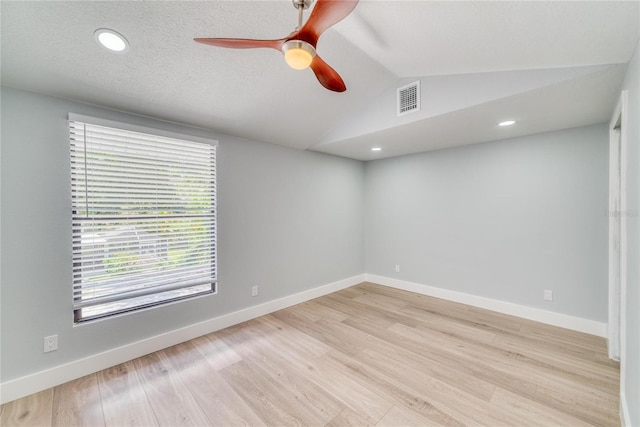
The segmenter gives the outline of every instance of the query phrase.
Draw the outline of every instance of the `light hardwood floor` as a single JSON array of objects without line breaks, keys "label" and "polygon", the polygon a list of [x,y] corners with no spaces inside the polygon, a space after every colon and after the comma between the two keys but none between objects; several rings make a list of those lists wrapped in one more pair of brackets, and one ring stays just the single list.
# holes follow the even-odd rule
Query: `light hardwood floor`
[{"label": "light hardwood floor", "polygon": [[430,425],[543,426],[619,426],[619,366],[608,359],[604,339],[417,294],[364,283],[143,357],[1,406],[1,426],[142,426],[163,425],[270,426],[293,425],[316,426],[426,426]]}]

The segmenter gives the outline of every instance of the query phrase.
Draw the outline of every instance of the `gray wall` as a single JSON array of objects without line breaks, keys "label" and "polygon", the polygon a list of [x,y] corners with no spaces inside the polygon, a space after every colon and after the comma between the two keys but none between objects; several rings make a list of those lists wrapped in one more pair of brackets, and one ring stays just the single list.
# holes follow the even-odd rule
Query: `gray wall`
[{"label": "gray wall", "polygon": [[[363,166],[360,162],[215,134],[22,91],[2,88],[1,205],[2,266],[1,273],[1,380],[6,381],[257,304],[364,273],[363,222]],[[74,327],[71,304],[71,254],[69,152],[67,122],[68,111],[219,140],[218,165],[219,294]],[[43,354],[43,336],[59,334],[59,351]],[[260,285],[260,295],[252,299],[250,290],[253,285]]]},{"label": "gray wall", "polygon": [[638,45],[628,68],[623,87],[628,90],[629,101],[628,146],[628,156],[627,161],[628,167],[627,184],[628,195],[627,204],[628,209],[627,224],[628,261],[627,282],[626,317],[627,332],[626,337],[625,372],[625,392],[627,405],[630,413],[630,420],[626,420],[630,426],[640,426],[640,261],[640,116],[640,45]]},{"label": "gray wall", "polygon": [[[452,149],[370,162],[365,164],[366,256],[366,272],[370,273],[548,310],[603,322],[607,321],[608,133],[605,124]],[[554,302],[543,301],[543,289],[554,291]],[[400,274],[393,271],[396,264],[400,264]]]}]

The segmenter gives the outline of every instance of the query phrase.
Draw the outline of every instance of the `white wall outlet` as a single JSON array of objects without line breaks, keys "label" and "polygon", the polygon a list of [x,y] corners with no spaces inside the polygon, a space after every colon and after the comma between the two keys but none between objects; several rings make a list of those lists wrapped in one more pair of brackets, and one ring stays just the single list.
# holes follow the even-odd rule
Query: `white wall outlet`
[{"label": "white wall outlet", "polygon": [[55,351],[58,349],[58,337],[57,335],[53,335],[44,338],[44,353],[48,352]]},{"label": "white wall outlet", "polygon": [[395,266],[395,272],[398,273],[400,272],[400,266],[401,265],[397,264]]},{"label": "white wall outlet", "polygon": [[252,289],[252,295],[253,297],[258,296],[259,292],[258,286],[253,286]]},{"label": "white wall outlet", "polygon": [[543,295],[545,301],[552,301],[553,299],[553,294],[552,290],[544,290]]}]

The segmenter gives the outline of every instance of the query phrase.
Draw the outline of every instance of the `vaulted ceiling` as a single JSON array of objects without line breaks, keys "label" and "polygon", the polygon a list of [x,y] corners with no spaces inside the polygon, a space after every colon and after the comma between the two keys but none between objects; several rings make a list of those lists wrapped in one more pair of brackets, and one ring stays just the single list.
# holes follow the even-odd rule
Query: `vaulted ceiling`
[{"label": "vaulted ceiling", "polygon": [[[290,0],[274,1],[1,1],[2,85],[85,102],[261,141],[365,160],[413,153],[597,123],[607,121],[615,103],[627,65],[639,38],[640,14],[639,1],[528,1],[361,1],[351,15],[321,35],[317,51],[344,79],[348,91],[339,94],[322,88],[310,70],[294,71],[286,65],[280,53],[269,49],[231,50],[196,44],[193,37],[281,38],[289,34],[297,24],[297,13]],[[396,107],[397,87],[420,80],[421,111],[398,117]],[[96,45],[94,30],[107,27],[126,36],[131,48],[124,54],[114,54]],[[513,127],[499,128],[497,123],[508,118],[518,121]],[[375,146],[383,148],[378,153],[369,150]]]}]

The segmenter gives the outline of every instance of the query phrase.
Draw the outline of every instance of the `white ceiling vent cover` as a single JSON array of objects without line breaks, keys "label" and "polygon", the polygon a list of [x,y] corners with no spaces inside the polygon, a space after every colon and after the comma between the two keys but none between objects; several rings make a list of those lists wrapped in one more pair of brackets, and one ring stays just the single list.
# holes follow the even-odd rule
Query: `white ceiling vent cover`
[{"label": "white ceiling vent cover", "polygon": [[400,116],[413,112],[420,111],[420,82],[419,80],[404,86],[397,89],[397,100],[398,107],[397,114]]}]

